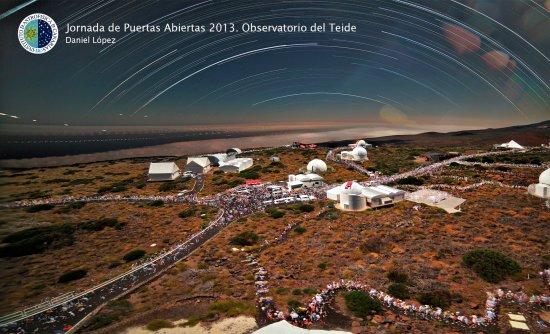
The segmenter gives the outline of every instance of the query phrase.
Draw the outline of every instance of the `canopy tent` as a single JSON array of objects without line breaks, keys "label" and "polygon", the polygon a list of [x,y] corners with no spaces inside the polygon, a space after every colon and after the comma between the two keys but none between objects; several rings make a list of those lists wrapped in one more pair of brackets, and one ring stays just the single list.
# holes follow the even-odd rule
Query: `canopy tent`
[{"label": "canopy tent", "polygon": [[503,143],[499,145],[495,145],[495,147],[500,148],[517,149],[524,149],[524,147],[515,141],[513,140],[508,141],[510,142]]}]

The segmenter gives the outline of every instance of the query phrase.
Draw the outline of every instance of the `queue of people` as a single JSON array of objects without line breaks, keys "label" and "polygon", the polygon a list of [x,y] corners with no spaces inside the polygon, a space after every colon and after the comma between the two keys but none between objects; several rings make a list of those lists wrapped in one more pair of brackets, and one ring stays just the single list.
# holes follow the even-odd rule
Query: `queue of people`
[{"label": "queue of people", "polygon": [[[291,311],[287,313],[277,310],[271,298],[263,297],[259,299],[260,308],[266,315],[267,319],[273,321],[285,319],[297,326],[306,327],[312,323],[320,320],[327,315],[325,308],[326,304],[331,301],[335,294],[340,291],[363,291],[373,298],[377,299],[386,307],[396,312],[409,316],[415,316],[422,319],[442,321],[447,324],[473,328],[484,327],[495,324],[499,304],[504,301],[526,304],[539,307],[548,307],[550,303],[550,295],[535,295],[529,296],[522,292],[513,292],[508,290],[498,289],[494,293],[488,292],[487,296],[485,313],[481,315],[466,315],[459,312],[452,312],[428,305],[421,305],[402,300],[358,282],[347,280],[341,280],[329,284],[324,290],[313,297],[307,307]],[[550,275],[548,268],[543,275]],[[266,273],[263,268],[258,273]]]},{"label": "queue of people", "polygon": [[88,196],[83,196],[79,197],[73,196],[64,196],[51,198],[33,199],[26,199],[14,202],[3,204],[4,207],[25,207],[48,204],[57,205],[61,205],[79,202],[91,203],[94,202],[112,202],[116,201],[137,202],[143,202],[161,200],[164,202],[177,202],[185,200],[182,196],[174,195],[152,196],[124,195],[110,194],[104,194],[106,195]]}]

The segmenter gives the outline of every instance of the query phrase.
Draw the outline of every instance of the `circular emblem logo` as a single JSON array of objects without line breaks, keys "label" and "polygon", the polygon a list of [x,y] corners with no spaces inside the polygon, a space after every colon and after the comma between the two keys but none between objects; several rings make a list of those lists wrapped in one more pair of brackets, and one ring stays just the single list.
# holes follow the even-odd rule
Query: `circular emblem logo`
[{"label": "circular emblem logo", "polygon": [[47,15],[39,13],[35,13],[28,16],[23,20],[19,26],[18,33],[18,38],[20,43],[24,49],[34,54],[39,54],[46,53],[54,47],[58,38],[58,27],[52,18]]}]

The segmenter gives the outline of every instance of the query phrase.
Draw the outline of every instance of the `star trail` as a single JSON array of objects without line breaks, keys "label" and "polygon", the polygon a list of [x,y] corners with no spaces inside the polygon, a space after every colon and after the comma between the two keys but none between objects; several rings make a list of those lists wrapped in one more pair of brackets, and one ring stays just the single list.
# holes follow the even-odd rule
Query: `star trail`
[{"label": "star trail", "polygon": [[[0,124],[143,125],[170,125],[256,123],[266,119],[282,122],[329,121],[393,122],[387,115],[397,115],[403,123],[421,120],[445,123],[509,124],[530,123],[550,118],[550,10],[548,1],[506,0],[438,1],[434,0],[308,1],[129,1],[95,0],[91,1],[14,1],[0,15],[0,42],[3,46],[1,62],[11,65],[0,68],[0,108],[5,115],[18,115],[18,118],[0,117]],[[17,28],[22,19],[31,13],[43,13],[55,19],[60,31],[58,44],[47,54],[32,56],[18,45]],[[108,25],[113,23],[134,28],[114,33],[66,32],[67,26]],[[115,37],[115,44],[67,44],[64,38],[82,36]],[[39,47],[51,41],[51,28],[38,21]],[[304,32],[302,28],[325,23],[324,32]],[[283,26],[293,30],[278,32],[272,27]],[[209,32],[209,23],[222,31]],[[175,31],[164,31],[167,24]],[[193,27],[206,26],[205,32]]]}]

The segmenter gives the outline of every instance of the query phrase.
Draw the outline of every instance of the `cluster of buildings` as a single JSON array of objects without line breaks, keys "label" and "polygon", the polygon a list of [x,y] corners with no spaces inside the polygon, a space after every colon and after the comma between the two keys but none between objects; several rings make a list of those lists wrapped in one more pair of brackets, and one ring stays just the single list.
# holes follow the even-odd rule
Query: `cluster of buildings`
[{"label": "cluster of buildings", "polygon": [[328,167],[324,161],[320,159],[313,159],[308,163],[306,168],[307,172],[302,174],[298,174],[296,175],[292,174],[288,175],[287,187],[289,191],[307,188],[315,188],[320,187],[324,185],[324,178],[318,174],[326,172]]},{"label": "cluster of buildings", "polygon": [[342,151],[336,156],[340,159],[343,160],[359,162],[368,161],[367,148],[372,148],[372,145],[367,143],[363,140],[360,140],[355,143],[348,145],[353,150],[347,151]]},{"label": "cluster of buildings", "polygon": [[[349,211],[362,211],[367,209],[390,205],[403,200],[405,197],[405,192],[401,190],[383,185],[369,187],[365,187],[354,181],[348,181],[340,185],[326,191],[327,198],[338,202],[336,207],[342,210]],[[289,191],[304,189],[319,188],[325,185],[323,177],[319,175],[327,171],[327,166],[325,162],[319,159],[313,159],[307,165],[307,172],[296,175],[292,174],[288,176],[287,187]],[[363,145],[367,144],[362,140],[357,142],[353,150],[366,150]]]},{"label": "cluster of buildings", "polygon": [[[192,157],[188,157],[185,168],[185,174],[205,174],[213,167],[217,167],[225,173],[238,173],[253,166],[253,159],[248,157],[237,157],[243,152],[238,148],[230,148],[224,153],[218,153],[209,155]],[[174,180],[182,174],[175,162],[159,162],[157,163],[150,163],[148,174],[148,181],[169,181]]]},{"label": "cluster of buildings", "polygon": [[[327,198],[337,202],[336,207],[342,210],[349,211],[362,211],[370,208],[374,208],[389,205],[401,201],[405,198],[405,192],[401,190],[383,185],[369,187],[365,187],[354,181],[348,181],[340,185],[326,191]],[[288,176],[287,187],[289,191],[304,189],[319,188],[325,185],[323,177],[320,174],[327,172],[327,164],[323,161],[319,159],[313,159],[307,165],[305,173],[295,175],[292,174]],[[366,148],[373,146],[360,139],[355,143],[350,145],[352,151],[345,151],[341,152],[339,157],[343,160],[364,161],[368,159]]]}]

